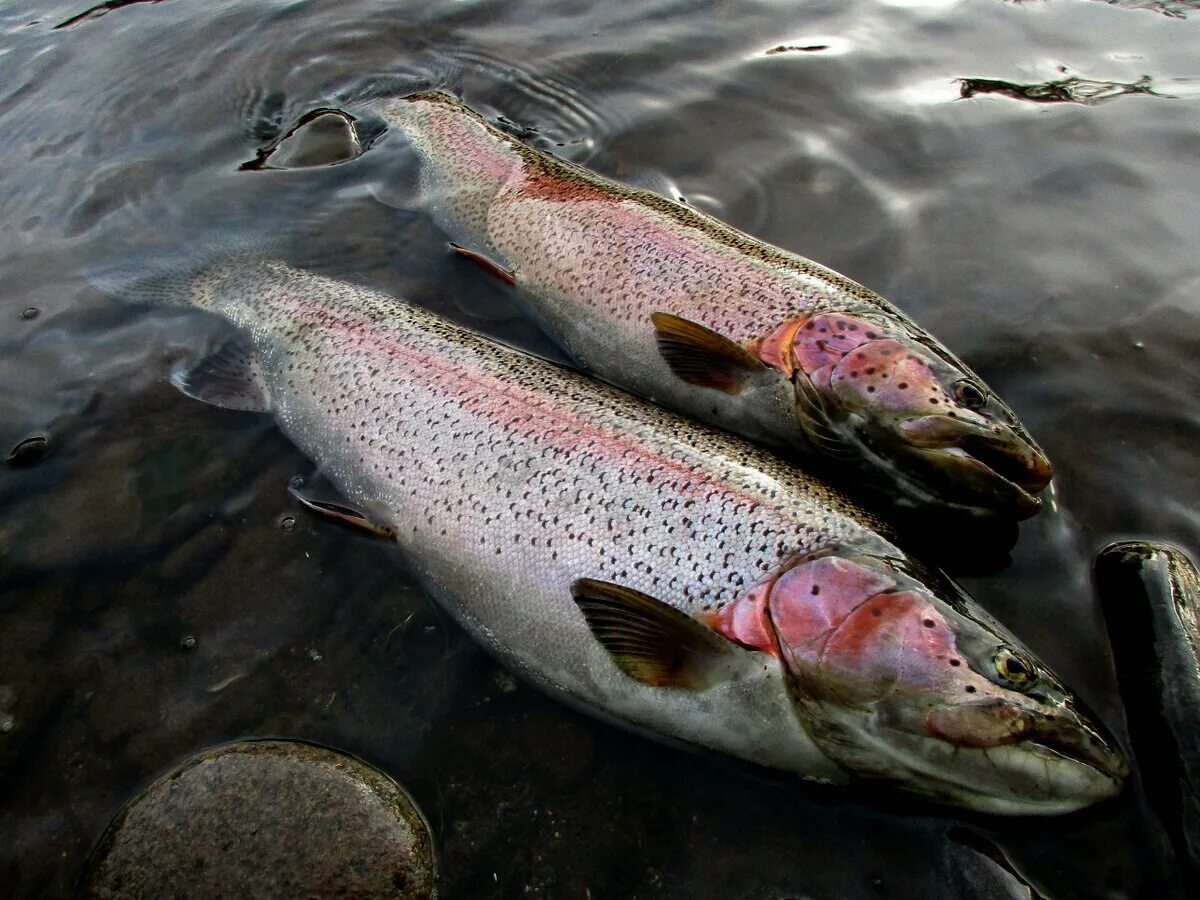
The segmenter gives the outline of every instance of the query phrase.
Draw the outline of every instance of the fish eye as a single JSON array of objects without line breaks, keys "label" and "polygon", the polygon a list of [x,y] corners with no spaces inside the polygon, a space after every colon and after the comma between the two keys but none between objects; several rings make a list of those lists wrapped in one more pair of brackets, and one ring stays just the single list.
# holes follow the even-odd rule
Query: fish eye
[{"label": "fish eye", "polygon": [[954,384],[953,389],[954,398],[960,405],[968,409],[977,411],[986,405],[987,399],[985,391],[969,379],[961,379]]},{"label": "fish eye", "polygon": [[1007,648],[1000,648],[993,657],[993,664],[997,675],[1002,685],[1019,690],[1024,690],[1033,685],[1035,678],[1035,671],[1033,663],[1026,657]]}]

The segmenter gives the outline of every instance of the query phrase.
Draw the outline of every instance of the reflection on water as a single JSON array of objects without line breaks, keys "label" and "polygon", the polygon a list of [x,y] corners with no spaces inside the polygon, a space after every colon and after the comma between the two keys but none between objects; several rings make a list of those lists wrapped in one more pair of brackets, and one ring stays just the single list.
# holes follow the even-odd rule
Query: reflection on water
[{"label": "reflection on water", "polygon": [[[238,170],[309,113],[345,107],[364,90],[442,82],[546,148],[608,174],[668,184],[694,206],[842,270],[896,301],[970,362],[1019,412],[1059,468],[1052,508],[1023,526],[1009,557],[959,567],[970,591],[1026,640],[1120,730],[1120,708],[1087,574],[1092,553],[1114,538],[1144,534],[1198,548],[1200,275],[1195,244],[1197,21],[1101,3],[813,2],[592,4],[291,2],[109,3],[65,29],[85,4],[42,0],[0,7],[0,196],[7,226],[0,234],[0,452],[11,460],[0,469],[0,878],[17,896],[69,893],[93,840],[134,791],[203,747],[246,736],[305,737],[358,754],[404,781],[432,819],[450,896],[1021,896],[1022,882],[1046,897],[1161,895],[1174,884],[1168,845],[1137,792],[1068,821],[977,821],[853,792],[817,791],[619,733],[510,681],[417,590],[391,547],[309,515],[287,486],[314,471],[264,416],[200,407],[166,384],[168,373],[222,341],[223,326],[191,311],[120,308],[94,293],[80,273],[110,258],[152,259],[180,248],[262,244],[287,233],[294,260],[397,293],[514,344],[557,354],[509,294],[451,255],[426,214],[405,149],[367,129],[368,152],[346,164]],[[1059,65],[1083,79],[1135,86],[1144,75],[1169,99],[1125,97],[1097,106],[960,98],[957,80],[980,73],[1018,87],[1060,80]],[[932,531],[912,536],[955,560],[998,546],[995,535],[950,540]]]}]

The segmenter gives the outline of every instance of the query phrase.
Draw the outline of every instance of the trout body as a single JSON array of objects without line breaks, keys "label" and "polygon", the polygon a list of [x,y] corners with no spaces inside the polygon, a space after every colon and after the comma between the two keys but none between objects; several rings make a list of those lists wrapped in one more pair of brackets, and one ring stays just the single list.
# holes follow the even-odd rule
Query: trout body
[{"label": "trout body", "polygon": [[448,94],[432,92],[375,103],[375,110],[415,148],[422,161],[422,181],[437,221],[458,240],[503,268],[536,315],[584,369],[626,389],[783,452],[808,451],[855,463],[910,501],[1027,515],[1037,508],[1036,493],[1050,481],[1049,462],[1012,413],[965,364],[883,297],[826,267],[764,242],[673,200],[628,186],[538,150],[498,129]]}]

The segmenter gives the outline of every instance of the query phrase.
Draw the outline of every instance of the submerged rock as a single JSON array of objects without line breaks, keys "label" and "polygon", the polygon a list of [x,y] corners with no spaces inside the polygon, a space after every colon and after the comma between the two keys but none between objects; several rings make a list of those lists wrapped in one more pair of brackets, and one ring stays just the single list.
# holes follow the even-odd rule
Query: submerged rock
[{"label": "submerged rock", "polygon": [[404,790],[383,773],[349,756],[305,743],[267,740],[238,743],[203,753],[148,787],[117,814],[93,854],[81,895],[98,898],[171,897],[299,897],[330,896],[426,898],[435,897],[435,865],[431,835],[425,819]]},{"label": "submerged rock", "polygon": [[1200,875],[1200,731],[1195,727],[1200,718],[1200,573],[1185,553],[1168,545],[1145,542],[1120,542],[1103,549],[1095,563],[1096,582],[1113,649],[1133,747],[1150,802],[1158,809],[1182,864],[1190,863],[1193,879]]}]

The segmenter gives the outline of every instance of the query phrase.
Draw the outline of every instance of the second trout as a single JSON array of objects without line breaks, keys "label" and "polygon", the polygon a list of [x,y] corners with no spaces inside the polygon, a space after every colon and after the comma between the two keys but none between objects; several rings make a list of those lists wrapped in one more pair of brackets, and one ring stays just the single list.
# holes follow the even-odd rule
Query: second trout
[{"label": "second trout", "polygon": [[466,247],[455,248],[512,284],[582,368],[631,391],[789,454],[799,449],[852,463],[909,502],[1027,517],[1039,508],[1038,494],[1051,481],[1050,463],[1008,406],[940,342],[879,295],[830,269],[761,241],[674,200],[617,182],[524,144],[446,93],[434,91],[372,102],[372,110],[403,135],[422,160],[422,182],[437,222]]}]

